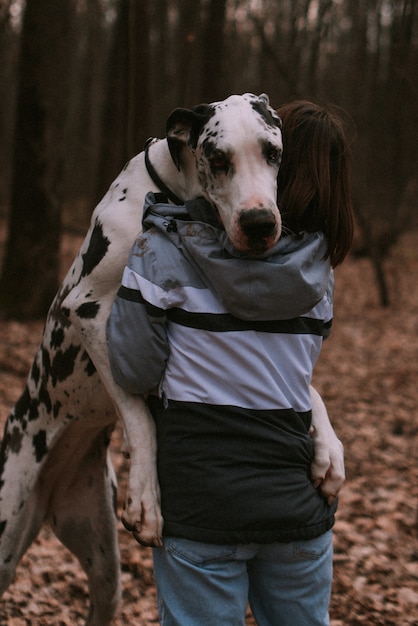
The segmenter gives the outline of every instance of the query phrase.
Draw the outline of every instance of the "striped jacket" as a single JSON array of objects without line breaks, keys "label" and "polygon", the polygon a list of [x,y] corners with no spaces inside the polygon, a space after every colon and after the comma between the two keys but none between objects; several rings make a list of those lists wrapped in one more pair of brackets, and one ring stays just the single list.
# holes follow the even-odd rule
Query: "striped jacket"
[{"label": "striped jacket", "polygon": [[107,324],[109,354],[114,380],[128,392],[146,394],[157,426],[159,479],[161,488],[164,534],[217,543],[290,541],[318,536],[333,526],[335,506],[330,507],[309,480],[313,449],[309,431],[311,416],[309,385],[323,339],[328,335],[332,319],[332,274],[328,262],[323,260],[326,244],[321,233],[304,234],[298,238],[283,237],[265,258],[248,258],[236,253],[203,199],[179,207],[155,202],[161,198],[148,194],[144,218],[144,231],[135,242]]}]

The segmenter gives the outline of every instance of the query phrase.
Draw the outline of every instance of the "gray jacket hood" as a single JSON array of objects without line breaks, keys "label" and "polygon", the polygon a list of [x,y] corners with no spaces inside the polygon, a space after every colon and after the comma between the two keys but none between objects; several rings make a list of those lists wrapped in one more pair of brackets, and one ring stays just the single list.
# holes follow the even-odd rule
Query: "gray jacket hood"
[{"label": "gray jacket hood", "polygon": [[166,235],[167,239],[181,251],[202,279],[216,294],[227,310],[235,316],[245,320],[293,319],[307,313],[320,301],[327,291],[332,292],[333,276],[329,261],[324,259],[327,249],[327,242],[322,232],[302,233],[296,237],[284,235],[268,253],[262,257],[246,256],[234,249],[224,230],[219,226],[213,208],[204,198],[186,202],[184,207],[168,204],[162,194],[148,193],[145,202],[143,222],[144,230],[155,228]]}]

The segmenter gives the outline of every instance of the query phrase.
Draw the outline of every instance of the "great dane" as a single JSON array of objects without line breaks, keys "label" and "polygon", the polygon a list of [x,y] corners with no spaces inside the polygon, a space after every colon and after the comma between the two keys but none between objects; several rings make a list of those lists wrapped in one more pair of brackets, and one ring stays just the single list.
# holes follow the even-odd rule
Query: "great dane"
[{"label": "great dane", "polygon": [[[149,191],[165,191],[175,203],[202,196],[211,202],[235,247],[243,251],[266,251],[278,240],[281,230],[281,218],[276,202],[276,183],[282,147],[280,121],[265,95],[244,94],[192,109],[175,109],[168,118],[166,139],[151,141],[147,148],[128,163],[94,211],[88,233],[49,311],[42,340],[36,355],[24,390],[6,423],[0,458],[0,592],[4,591],[13,579],[16,566],[46,519],[61,542],[78,558],[88,577],[90,600],[87,626],[107,626],[114,615],[120,598],[119,556],[115,516],[115,479],[108,453],[108,443],[118,415],[121,419],[130,453],[130,471],[123,521],[144,545],[160,545],[162,529],[155,461],[156,448],[153,422],[142,397],[128,395],[114,384],[109,368],[106,345],[105,325],[133,240],[140,230],[144,196]],[[321,450],[337,445],[328,431]]]}]

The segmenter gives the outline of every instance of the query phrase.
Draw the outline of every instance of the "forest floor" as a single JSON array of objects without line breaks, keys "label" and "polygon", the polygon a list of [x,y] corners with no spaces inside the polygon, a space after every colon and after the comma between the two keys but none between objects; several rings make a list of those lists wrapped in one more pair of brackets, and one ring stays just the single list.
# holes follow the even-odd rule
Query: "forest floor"
[{"label": "forest floor", "polygon": [[[330,611],[332,626],[395,626],[418,625],[418,269],[418,234],[404,238],[387,264],[392,305],[386,309],[379,306],[373,274],[368,261],[348,259],[336,272],[335,311],[334,327],[330,339],[326,341],[315,374],[315,384],[325,399],[333,424],[345,447],[347,479],[341,495],[335,531],[334,585]],[[87,581],[77,561],[55,538],[45,526],[18,566],[14,580],[0,602],[0,626],[52,626],[82,625],[88,609]],[[119,523],[123,592],[122,602],[113,626],[131,625],[142,626],[158,623],[150,550],[139,546]],[[42,323],[0,322],[0,420],[2,424],[20,394],[42,330]],[[119,448],[120,432],[117,428],[112,443],[112,455],[120,482],[119,507],[122,501],[127,467]],[[78,242],[67,236],[63,253],[66,263]],[[249,613],[247,624],[254,624]]]}]

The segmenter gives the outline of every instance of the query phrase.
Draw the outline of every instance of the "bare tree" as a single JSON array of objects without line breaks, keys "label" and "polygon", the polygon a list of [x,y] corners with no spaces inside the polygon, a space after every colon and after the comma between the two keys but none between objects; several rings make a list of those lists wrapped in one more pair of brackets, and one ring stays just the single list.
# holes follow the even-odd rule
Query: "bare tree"
[{"label": "bare tree", "polygon": [[63,228],[85,229],[88,225],[91,209],[97,201],[97,182],[100,163],[99,145],[101,141],[105,99],[103,95],[106,73],[106,63],[111,31],[111,24],[107,23],[104,0],[90,0],[78,5],[74,27],[76,34],[72,54],[73,68],[70,89],[71,97],[68,103],[64,141],[66,148],[66,156],[64,166],[64,189]]},{"label": "bare tree", "polygon": [[201,38],[201,0],[184,0],[179,4],[178,11],[178,25],[176,29],[176,43],[178,88],[176,95],[177,105],[190,106],[195,103],[197,94],[200,86],[200,69],[199,64],[201,48],[200,44]]},{"label": "bare tree", "polygon": [[153,96],[151,111],[150,109],[152,133],[157,136],[161,136],[165,128],[165,120],[170,110],[180,104],[177,100],[179,74],[177,68],[177,49],[173,44],[174,36],[170,8],[171,0],[154,0],[150,6],[150,24],[152,41],[151,45],[150,80],[150,92]]},{"label": "bare tree", "polygon": [[404,202],[408,187],[416,176],[418,159],[417,129],[418,121],[417,51],[414,47],[413,32],[418,22],[414,0],[403,0],[393,4],[391,14],[387,15],[387,6],[377,0],[373,9],[366,11],[361,0],[351,0],[358,35],[356,55],[352,59],[352,97],[351,107],[357,123],[357,144],[354,149],[356,189],[356,207],[358,222],[363,235],[360,251],[370,257],[374,268],[382,305],[389,305],[390,297],[384,266],[391,249],[405,230],[409,228],[415,217],[415,207],[408,207]]},{"label": "bare tree", "polygon": [[328,33],[333,6],[333,0],[302,0],[298,2],[286,1],[278,3],[273,0],[266,0],[255,10],[251,10],[250,16],[260,43],[262,54],[260,58],[260,64],[268,64],[270,71],[264,72],[272,95],[281,94],[281,98],[288,96],[298,97],[303,94],[312,97],[316,96],[319,88],[322,56],[322,44]]},{"label": "bare tree", "polygon": [[0,104],[0,135],[1,139],[0,146],[0,212],[9,204],[11,170],[10,155],[13,138],[13,130],[15,115],[15,107],[16,85],[15,76],[17,63],[18,41],[18,34],[11,24],[10,5],[10,0],[0,0]]},{"label": "bare tree", "polygon": [[209,102],[222,98],[230,94],[225,94],[225,72],[226,66],[224,52],[225,48],[224,43],[225,34],[226,6],[226,0],[211,0],[208,6],[206,19],[204,25],[202,40],[202,55],[200,77],[201,75],[201,84],[199,97],[201,101]]},{"label": "bare tree", "polygon": [[142,149],[145,139],[151,134],[150,113],[150,39],[149,0],[120,0],[119,11],[114,36],[114,40],[109,59],[106,100],[101,152],[101,170],[98,190],[101,195],[126,162]]},{"label": "bare tree", "polygon": [[59,272],[60,218],[60,191],[64,146],[60,138],[65,118],[68,78],[72,9],[70,0],[27,0],[21,44],[16,127],[14,146],[12,194],[7,250],[0,285],[0,301],[3,314],[19,318],[43,317],[57,289]]},{"label": "bare tree", "polygon": [[[13,196],[7,257],[0,288],[0,306],[10,314],[23,315],[22,292],[26,307],[38,307],[38,298],[47,301],[55,288],[60,222],[60,201],[65,190],[67,208],[76,197],[77,205],[91,207],[90,196],[100,197],[126,161],[141,149],[148,135],[164,133],[164,118],[175,106],[188,106],[245,91],[268,92],[274,105],[295,97],[311,98],[321,103],[332,103],[347,111],[347,120],[352,120],[352,144],[357,220],[362,237],[356,248],[372,259],[383,304],[390,300],[384,268],[391,248],[414,218],[415,204],[405,202],[405,196],[416,188],[418,107],[418,13],[415,0],[280,0],[107,0],[28,0],[22,43],[17,134],[15,144]],[[0,45],[9,59],[8,38],[2,37],[10,0],[0,0]],[[11,117],[5,101],[0,99],[3,129]],[[70,28],[74,7],[78,8],[76,29]],[[71,205],[71,220],[78,219],[81,213]],[[38,275],[43,275],[41,288],[35,287]],[[117,17],[106,23],[106,11]],[[68,92],[72,94],[68,114],[66,100]],[[2,135],[2,149],[6,155],[7,142]],[[114,36],[111,50],[109,34]],[[4,63],[0,74],[6,75]]]},{"label": "bare tree", "polygon": [[271,94],[275,95],[278,86],[282,97],[308,97],[323,102],[331,102],[345,109],[356,127],[356,137],[352,145],[356,215],[362,238],[355,247],[372,260],[381,303],[387,305],[390,299],[385,270],[385,263],[393,246],[415,218],[415,206],[405,203],[405,196],[417,180],[418,144],[416,140],[418,124],[418,55],[416,33],[418,22],[417,8],[415,0],[398,0],[394,3],[383,0],[347,0],[337,3],[330,0],[284,0],[280,3],[264,0],[248,11],[261,46],[261,63],[267,63],[272,71],[263,70],[267,81],[272,85]]}]

